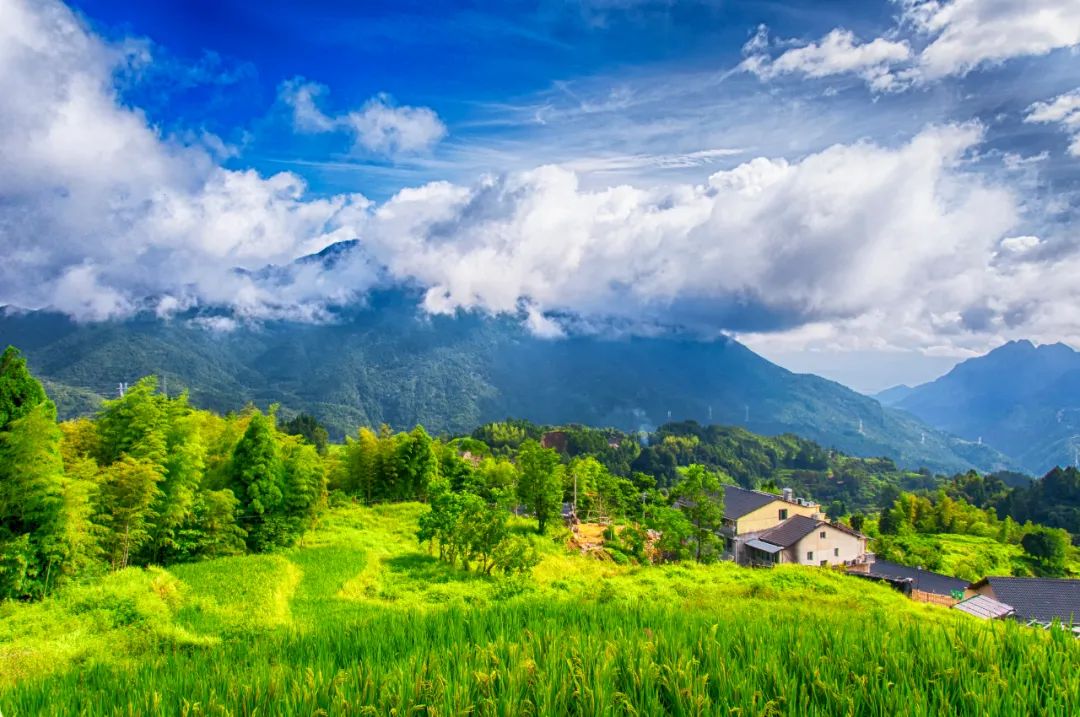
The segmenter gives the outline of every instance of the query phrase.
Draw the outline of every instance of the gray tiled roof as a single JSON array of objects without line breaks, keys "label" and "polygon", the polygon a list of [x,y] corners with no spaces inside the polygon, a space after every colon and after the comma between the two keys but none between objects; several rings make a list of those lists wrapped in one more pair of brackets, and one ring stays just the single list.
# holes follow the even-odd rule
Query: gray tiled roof
[{"label": "gray tiled roof", "polygon": [[776,526],[763,532],[758,536],[762,540],[783,547],[790,547],[825,523],[820,520],[800,515],[795,515]]},{"label": "gray tiled roof", "polygon": [[950,576],[879,559],[870,565],[868,574],[875,577],[891,580],[912,580],[912,588],[925,592],[943,595],[949,595],[953,590],[963,591],[968,585],[968,581]]},{"label": "gray tiled roof", "polygon": [[1007,577],[987,577],[972,587],[977,587],[988,583],[993,592],[995,599],[1010,605],[1014,608],[1019,619],[1049,622],[1056,618],[1066,623],[1072,622],[1080,624],[1080,580],[1041,578]]},{"label": "gray tiled roof", "polygon": [[731,485],[724,485],[724,517],[729,520],[735,520],[777,500],[782,500],[780,496]]}]

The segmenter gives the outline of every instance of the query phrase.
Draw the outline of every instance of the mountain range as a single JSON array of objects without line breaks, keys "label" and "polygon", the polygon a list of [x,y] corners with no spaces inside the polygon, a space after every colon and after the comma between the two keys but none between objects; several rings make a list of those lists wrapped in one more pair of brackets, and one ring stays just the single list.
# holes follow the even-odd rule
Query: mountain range
[{"label": "mountain range", "polygon": [[956,438],[834,382],[812,375],[796,374],[774,365],[731,338],[702,341],[683,336],[611,339],[587,335],[548,340],[530,334],[519,319],[460,312],[454,316],[427,316],[417,310],[418,294],[403,290],[375,292],[364,306],[340,309],[332,321],[321,323],[270,322],[229,324],[231,330],[217,330],[206,315],[180,315],[164,321],[152,315],[98,323],[77,323],[58,313],[5,310],[0,315],[0,343],[22,348],[66,416],[92,412],[102,397],[115,396],[119,385],[155,373],[170,393],[188,389],[195,404],[222,411],[239,409],[249,401],[262,406],[277,402],[283,415],[310,411],[337,436],[384,423],[400,429],[420,423],[433,432],[464,433],[487,421],[515,417],[553,425],[574,422],[632,430],[649,429],[673,419],[739,425],[766,435],[790,432],[855,455],[891,457],[902,466],[952,472],[975,466],[984,469],[1012,467],[1006,458],[988,447]]},{"label": "mountain range", "polygon": [[1055,466],[1073,464],[1080,453],[1080,353],[1063,344],[1035,345],[1029,341],[1012,341],[983,356],[964,361],[937,380],[914,387],[900,386],[888,389],[875,397],[885,405],[904,410],[937,428],[968,440],[990,445],[1010,456],[1024,469],[1039,476]]}]

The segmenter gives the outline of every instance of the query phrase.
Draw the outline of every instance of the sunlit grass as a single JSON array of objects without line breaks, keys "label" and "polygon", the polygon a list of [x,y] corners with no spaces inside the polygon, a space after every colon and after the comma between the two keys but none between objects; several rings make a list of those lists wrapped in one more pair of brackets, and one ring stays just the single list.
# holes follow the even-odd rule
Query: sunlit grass
[{"label": "sunlit grass", "polygon": [[191,715],[326,714],[718,714],[1080,714],[1080,643],[1062,634],[980,622],[952,611],[909,601],[887,588],[828,570],[793,566],[757,571],[722,565],[622,566],[569,553],[561,535],[536,536],[527,520],[514,519],[514,529],[530,536],[544,558],[526,587],[452,568],[434,559],[415,539],[415,522],[425,507],[408,504],[367,507],[349,505],[329,511],[299,547],[280,554],[229,558],[159,570],[127,570],[96,584],[73,587],[42,604],[0,607],[0,710],[7,717],[44,714],[186,714]]}]

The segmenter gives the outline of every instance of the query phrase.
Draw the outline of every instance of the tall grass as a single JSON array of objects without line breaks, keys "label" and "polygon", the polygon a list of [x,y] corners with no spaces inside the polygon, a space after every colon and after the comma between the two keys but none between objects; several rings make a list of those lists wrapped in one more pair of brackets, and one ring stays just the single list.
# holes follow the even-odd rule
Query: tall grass
[{"label": "tall grass", "polygon": [[830,571],[796,566],[754,571],[729,565],[620,566],[567,553],[558,540],[533,537],[544,558],[523,595],[490,578],[449,568],[416,545],[415,526],[423,505],[335,508],[298,548],[273,555],[228,558],[159,570],[129,570],[65,590],[37,605],[0,604],[0,712],[6,717],[46,715],[432,715],[953,715],[1080,715],[1080,643],[1064,634],[976,620],[938,607],[914,603],[887,588]]},{"label": "tall grass", "polygon": [[992,626],[958,619],[951,624],[926,626],[876,610],[860,616],[824,615],[777,604],[717,606],[714,612],[657,607],[527,601],[482,609],[455,608],[421,615],[382,610],[365,619],[303,631],[270,632],[257,641],[233,639],[215,648],[171,647],[127,670],[103,665],[21,685],[0,696],[3,713],[9,717],[55,714],[95,716],[149,714],[210,715],[414,714],[437,715],[902,715],[1074,715],[1080,713],[1080,644],[1062,632],[1038,632],[1003,623]]}]

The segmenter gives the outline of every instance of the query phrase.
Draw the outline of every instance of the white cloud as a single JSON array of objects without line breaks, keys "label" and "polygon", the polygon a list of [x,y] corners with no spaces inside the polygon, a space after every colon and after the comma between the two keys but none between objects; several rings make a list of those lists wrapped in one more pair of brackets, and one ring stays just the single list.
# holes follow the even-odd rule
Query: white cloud
[{"label": "white cloud", "polygon": [[[233,266],[288,262],[298,254],[355,235],[353,217],[364,212],[367,200],[355,195],[308,201],[301,178],[284,172],[264,179],[253,172],[230,171],[220,167],[200,143],[191,145],[163,138],[142,113],[119,102],[114,85],[115,72],[129,55],[92,34],[72,12],[57,2],[0,1],[0,95],[19,100],[0,103],[0,154],[5,160],[0,177],[0,241],[5,259],[0,265],[0,303],[56,307],[79,317],[96,319],[126,313],[149,302],[171,310],[197,300],[227,303],[246,311],[290,310],[288,302],[303,302],[306,292],[298,286],[278,296],[261,293],[249,278],[232,273]],[[326,292],[344,291],[346,285],[320,288],[320,304]]]},{"label": "white cloud", "polygon": [[[1064,337],[1080,334],[1073,309],[1080,299],[1080,259],[1074,250],[1018,237],[1020,202],[1013,192],[984,180],[964,161],[982,142],[982,128],[974,123],[931,126],[895,146],[855,141],[799,156],[760,156],[685,183],[591,188],[566,167],[546,166],[467,183],[436,182],[403,190],[378,205],[357,194],[312,199],[299,176],[224,169],[201,145],[162,137],[142,113],[119,102],[112,81],[124,54],[96,37],[66,8],[56,3],[4,0],[0,2],[0,96],[20,98],[0,105],[0,197],[0,303],[56,307],[81,318],[101,319],[145,308],[167,315],[208,304],[234,308],[234,321],[268,316],[320,321],[330,305],[358,300],[382,280],[426,287],[424,309],[437,314],[467,309],[518,315],[536,333],[554,337],[566,329],[564,315],[592,327],[611,321],[645,332],[674,323],[707,332],[800,332],[805,341],[954,347],[1012,331]],[[329,269],[316,262],[290,264],[298,256],[356,236],[364,243]],[[294,107],[313,132],[325,125],[316,93],[292,87]],[[373,133],[389,146],[414,146],[417,140],[373,122]]]},{"label": "white cloud", "polygon": [[931,127],[900,148],[889,149],[866,143],[834,147],[796,162],[759,158],[711,176],[708,183],[647,190],[626,186],[594,191],[582,190],[574,173],[552,166],[491,180],[468,189],[438,183],[400,194],[379,208],[364,233],[368,250],[394,276],[430,287],[425,307],[436,312],[475,308],[493,312],[515,312],[522,301],[547,315],[578,313],[651,323],[673,320],[714,332],[747,321],[772,328],[822,319],[857,317],[883,306],[908,305],[926,289],[957,284],[958,291],[942,301],[973,300],[962,291],[973,267],[984,267],[1016,217],[1016,204],[1007,191],[988,186],[959,167],[962,156],[979,142],[982,133],[976,125]]},{"label": "white cloud", "polygon": [[297,78],[282,84],[279,93],[280,99],[292,108],[294,125],[297,131],[311,133],[345,131],[353,136],[356,149],[388,155],[427,151],[445,137],[447,128],[434,111],[425,107],[397,106],[388,95],[383,94],[370,99],[359,109],[336,116],[328,116],[318,106],[318,100],[327,94],[326,87]]},{"label": "white cloud", "polygon": [[903,18],[931,40],[919,54],[919,68],[926,79],[934,79],[950,75],[962,75],[982,65],[999,63],[1015,57],[1044,55],[1056,49],[1080,45],[1080,0],[897,0],[903,4]]},{"label": "white cloud", "polygon": [[1022,236],[1007,237],[1000,242],[1000,246],[1002,251],[1014,254],[1023,254],[1028,252],[1037,247],[1042,243],[1040,237],[1029,235],[1020,235]]},{"label": "white cloud", "polygon": [[1071,141],[1069,151],[1073,156],[1080,157],[1080,88],[1059,96],[1048,102],[1038,102],[1031,105],[1028,109],[1025,118],[1025,122],[1032,123],[1045,123],[1060,124],[1063,129],[1071,135]]},{"label": "white cloud", "polygon": [[898,88],[898,79],[892,70],[893,66],[906,62],[911,56],[911,50],[907,42],[880,38],[861,44],[851,31],[840,28],[834,29],[818,41],[787,50],[773,60],[768,53],[767,32],[763,26],[744,47],[747,57],[742,64],[743,68],[766,80],[787,74],[796,74],[814,78],[821,78],[844,74],[855,74],[869,83],[876,91],[886,91]]},{"label": "white cloud", "polygon": [[864,79],[874,91],[897,91],[950,76],[964,75],[979,67],[994,65],[1016,57],[1045,55],[1056,49],[1080,46],[1080,0],[892,0],[902,7],[898,24],[883,36],[861,44],[849,29],[835,28],[816,43],[797,44],[773,59],[767,29],[763,25],[743,48],[746,58],[740,67],[766,80],[789,74],[815,78],[852,74]]}]

